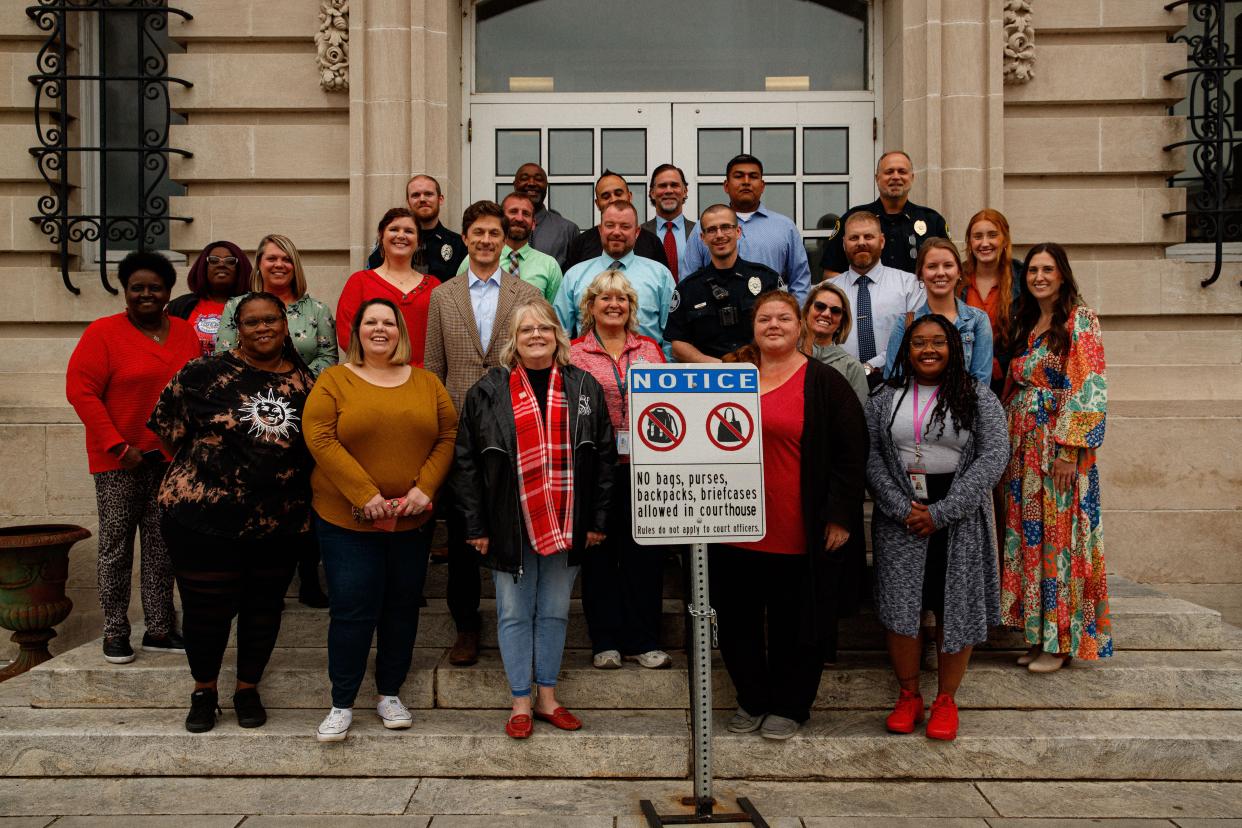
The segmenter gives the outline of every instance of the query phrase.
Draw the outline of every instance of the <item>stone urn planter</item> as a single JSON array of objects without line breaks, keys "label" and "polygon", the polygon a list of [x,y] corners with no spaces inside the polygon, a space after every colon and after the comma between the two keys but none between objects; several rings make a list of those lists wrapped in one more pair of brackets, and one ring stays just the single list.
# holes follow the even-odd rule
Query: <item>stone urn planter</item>
[{"label": "stone urn planter", "polygon": [[90,537],[91,532],[80,526],[65,524],[0,527],[0,628],[14,631],[10,639],[21,647],[15,661],[0,671],[0,682],[14,677],[52,658],[47,645],[57,634],[53,628],[67,618],[73,606],[65,591],[68,574],[68,556],[70,548],[79,541]]}]

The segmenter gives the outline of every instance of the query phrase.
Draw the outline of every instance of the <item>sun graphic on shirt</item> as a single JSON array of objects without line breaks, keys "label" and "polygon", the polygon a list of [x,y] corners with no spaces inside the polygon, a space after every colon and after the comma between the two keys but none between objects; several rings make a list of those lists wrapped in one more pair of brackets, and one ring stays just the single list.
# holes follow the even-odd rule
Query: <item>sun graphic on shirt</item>
[{"label": "sun graphic on shirt", "polygon": [[293,412],[289,401],[276,396],[274,390],[269,389],[266,394],[251,397],[241,407],[240,423],[249,423],[248,435],[257,435],[266,440],[287,439],[291,431],[296,432],[298,428],[295,424],[298,418]]}]

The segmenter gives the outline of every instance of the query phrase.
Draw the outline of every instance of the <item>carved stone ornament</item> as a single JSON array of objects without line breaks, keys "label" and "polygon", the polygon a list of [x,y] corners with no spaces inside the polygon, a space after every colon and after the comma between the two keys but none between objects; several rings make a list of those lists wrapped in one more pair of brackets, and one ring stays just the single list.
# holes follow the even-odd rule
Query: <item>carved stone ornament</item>
[{"label": "carved stone ornament", "polygon": [[349,0],[320,0],[319,27],[315,37],[317,48],[316,60],[320,74],[320,84],[322,89],[329,92],[347,91],[349,87],[348,30]]},{"label": "carved stone ornament", "polygon": [[1004,12],[1003,23],[1005,40],[1003,66],[1003,78],[1005,84],[1021,84],[1029,82],[1034,77],[1034,30],[1032,24],[1032,0],[1004,0]]}]

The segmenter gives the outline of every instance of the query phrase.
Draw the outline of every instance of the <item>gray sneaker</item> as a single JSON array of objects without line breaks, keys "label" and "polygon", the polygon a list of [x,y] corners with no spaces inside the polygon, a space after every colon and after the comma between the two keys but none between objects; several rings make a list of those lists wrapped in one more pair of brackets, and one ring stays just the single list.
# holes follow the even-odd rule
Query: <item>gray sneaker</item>
[{"label": "gray sneaker", "polygon": [[765,714],[753,716],[739,706],[736,711],[727,724],[727,731],[734,733],[750,733],[760,729],[764,722]]},{"label": "gray sneaker", "polygon": [[800,724],[794,720],[773,714],[769,714],[763,721],[760,731],[760,735],[770,740],[786,740],[793,736],[800,728]]}]

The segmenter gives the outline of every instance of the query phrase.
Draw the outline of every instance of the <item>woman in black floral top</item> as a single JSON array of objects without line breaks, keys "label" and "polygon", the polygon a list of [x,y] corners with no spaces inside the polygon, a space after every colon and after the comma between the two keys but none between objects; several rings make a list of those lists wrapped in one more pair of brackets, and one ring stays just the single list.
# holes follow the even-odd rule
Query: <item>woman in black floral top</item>
[{"label": "woman in black floral top", "polygon": [[240,334],[238,347],[215,357],[193,360],[174,376],[162,394],[149,423],[174,458],[159,490],[163,532],[171,553],[182,601],[185,646],[195,684],[185,728],[194,733],[212,729],[218,713],[217,681],[233,617],[237,615],[237,688],[232,700],[241,727],[259,727],[267,718],[256,688],[276,643],[285,592],[309,527],[311,458],[304,444],[301,421],[304,404],[314,379],[289,340],[284,304],[271,294],[251,293],[237,305],[235,322]]}]

